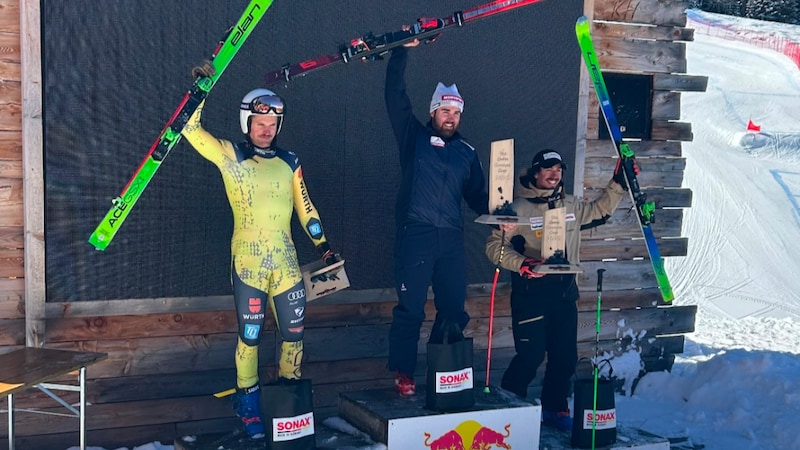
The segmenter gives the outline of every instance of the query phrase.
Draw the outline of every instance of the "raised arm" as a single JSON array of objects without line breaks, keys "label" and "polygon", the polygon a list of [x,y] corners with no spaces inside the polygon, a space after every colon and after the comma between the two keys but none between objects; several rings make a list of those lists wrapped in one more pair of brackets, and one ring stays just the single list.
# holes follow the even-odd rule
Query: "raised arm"
[{"label": "raised arm", "polygon": [[408,57],[408,51],[404,46],[393,49],[387,67],[385,86],[385,101],[388,114],[395,136],[402,152],[407,146],[408,140],[414,140],[416,128],[422,126],[413,114],[412,106],[406,91],[406,85],[404,75]]}]

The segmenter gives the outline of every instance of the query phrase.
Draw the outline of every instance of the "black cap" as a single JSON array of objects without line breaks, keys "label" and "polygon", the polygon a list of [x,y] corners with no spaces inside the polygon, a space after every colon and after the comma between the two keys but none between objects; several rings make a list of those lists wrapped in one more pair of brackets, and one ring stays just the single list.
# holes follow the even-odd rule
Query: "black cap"
[{"label": "black cap", "polygon": [[568,166],[562,159],[561,155],[553,149],[546,149],[538,152],[534,157],[532,161],[532,168],[537,171],[541,168],[550,168],[557,164],[561,164],[562,170],[567,170]]}]

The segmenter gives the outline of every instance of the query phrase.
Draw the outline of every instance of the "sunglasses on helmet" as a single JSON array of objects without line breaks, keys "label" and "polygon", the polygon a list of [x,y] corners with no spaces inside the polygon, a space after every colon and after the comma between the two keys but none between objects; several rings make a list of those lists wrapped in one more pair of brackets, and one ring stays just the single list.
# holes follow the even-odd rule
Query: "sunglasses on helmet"
[{"label": "sunglasses on helmet", "polygon": [[272,112],[279,115],[284,113],[284,105],[282,101],[279,97],[272,95],[265,95],[254,98],[249,104],[243,103],[242,105],[242,109],[248,109],[253,112],[259,114],[268,114]]}]

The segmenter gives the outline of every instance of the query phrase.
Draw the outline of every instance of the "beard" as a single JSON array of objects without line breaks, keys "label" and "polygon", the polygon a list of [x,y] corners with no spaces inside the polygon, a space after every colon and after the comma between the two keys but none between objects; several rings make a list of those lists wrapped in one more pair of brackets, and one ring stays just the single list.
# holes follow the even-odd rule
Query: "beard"
[{"label": "beard", "polygon": [[[449,127],[444,127],[445,123],[439,123],[433,122],[433,128],[440,136],[444,138],[448,138],[452,137],[455,133],[457,129],[457,125]],[[453,125],[452,122],[448,125]]]}]

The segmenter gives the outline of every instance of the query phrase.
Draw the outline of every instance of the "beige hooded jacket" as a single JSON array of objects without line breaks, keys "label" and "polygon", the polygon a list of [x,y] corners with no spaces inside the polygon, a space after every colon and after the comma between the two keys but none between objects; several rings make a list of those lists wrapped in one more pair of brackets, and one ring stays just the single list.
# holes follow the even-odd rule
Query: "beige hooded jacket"
[{"label": "beige hooded jacket", "polygon": [[[525,258],[541,259],[542,227],[544,213],[548,208],[547,202],[533,202],[528,199],[540,198],[547,199],[553,191],[535,188],[527,182],[530,169],[525,169],[517,180],[515,188],[515,199],[512,205],[517,215],[521,217],[531,217],[531,226],[521,225],[511,232],[506,232],[502,243],[504,250],[501,267],[518,273]],[[566,206],[566,245],[567,259],[573,264],[580,264],[580,228],[597,220],[607,219],[616,208],[626,192],[618,183],[611,181],[596,199],[590,201],[576,198],[570,194],[555,202],[555,207]],[[494,230],[487,240],[485,254],[495,264],[500,254],[502,230]],[[525,240],[523,253],[516,252],[510,240],[520,234]]]}]

